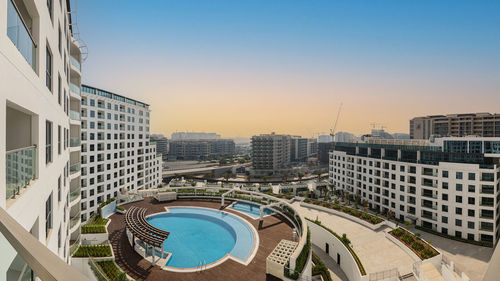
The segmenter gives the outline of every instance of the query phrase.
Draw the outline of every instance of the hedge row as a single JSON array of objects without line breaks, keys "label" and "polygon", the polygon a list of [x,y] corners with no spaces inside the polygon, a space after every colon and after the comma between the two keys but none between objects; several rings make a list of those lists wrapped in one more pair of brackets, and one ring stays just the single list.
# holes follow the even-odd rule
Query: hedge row
[{"label": "hedge row", "polygon": [[407,231],[401,228],[396,228],[389,232],[393,236],[399,240],[404,244],[416,254],[423,260],[433,257],[439,254],[436,250],[427,243],[424,242],[419,238]]},{"label": "hedge row", "polygon": [[104,245],[80,245],[76,252],[72,255],[75,257],[107,257],[112,256],[112,253],[110,245],[106,244],[102,244]]},{"label": "hedge row", "polygon": [[312,276],[319,275],[321,275],[323,280],[326,281],[332,281],[332,278],[328,269],[317,255],[313,252],[312,253],[312,258],[314,265],[312,269]]},{"label": "hedge row", "polygon": [[[323,202],[316,200],[312,202],[312,204],[335,210],[340,211],[353,216],[357,217],[370,223],[375,225],[376,224],[383,222],[384,221],[380,218],[364,212],[347,207],[341,206],[337,204],[327,203],[329,202]],[[308,198],[303,201],[306,203],[311,203],[311,199],[310,201]]]}]

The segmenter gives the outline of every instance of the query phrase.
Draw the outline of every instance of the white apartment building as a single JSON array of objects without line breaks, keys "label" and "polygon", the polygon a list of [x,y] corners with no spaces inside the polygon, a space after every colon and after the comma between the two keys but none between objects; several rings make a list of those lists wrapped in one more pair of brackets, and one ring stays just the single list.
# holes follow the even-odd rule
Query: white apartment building
[{"label": "white apartment building", "polygon": [[417,144],[409,140],[373,141],[369,143],[347,143],[337,142],[330,153],[329,172],[329,180],[336,188],[348,193],[360,196],[361,200],[366,200],[371,206],[383,212],[391,210],[398,219],[412,221],[418,225],[438,232],[471,240],[496,243],[499,236],[499,218],[500,138],[488,138],[469,137],[465,138],[442,138]]},{"label": "white apartment building", "polygon": [[[79,141],[80,129],[79,110],[80,112],[81,54],[80,46],[72,36],[75,25],[71,18],[69,1],[41,0],[0,0],[0,132],[4,132],[0,138],[0,170],[4,172],[0,178],[0,207],[20,226],[30,233],[45,247],[65,261],[69,261],[70,245],[77,245],[80,232],[80,168],[80,145]],[[0,234],[1,255],[0,280],[17,280],[21,276],[33,276],[33,272],[25,264],[19,252],[12,247],[12,239],[22,238]],[[1,227],[2,234],[12,230]],[[6,214],[0,219],[10,221]]]},{"label": "white apartment building", "polygon": [[90,86],[82,85],[81,112],[82,141],[81,174],[81,199],[82,221],[86,221],[96,212],[99,205],[109,199],[116,197],[121,188],[131,191],[156,187],[162,182],[161,171],[161,154],[157,154],[155,144],[150,142],[150,110],[147,104]]}]

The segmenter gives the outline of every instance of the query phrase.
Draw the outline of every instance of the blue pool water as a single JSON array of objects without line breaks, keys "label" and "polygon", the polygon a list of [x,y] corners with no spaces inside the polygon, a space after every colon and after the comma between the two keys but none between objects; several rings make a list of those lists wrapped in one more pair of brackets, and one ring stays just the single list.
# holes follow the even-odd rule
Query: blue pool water
[{"label": "blue pool water", "polygon": [[[238,201],[238,202],[234,203],[230,208],[247,214],[253,218],[256,219],[260,217],[260,206],[256,204],[252,204],[252,203]],[[265,210],[264,208],[264,216],[267,215],[273,214],[272,210],[266,208]]]},{"label": "blue pool water", "polygon": [[181,207],[169,208],[170,212],[149,217],[147,219],[150,224],[160,229],[171,232],[165,243],[164,250],[173,254],[166,265],[171,267],[182,268],[193,268],[199,266],[200,261],[209,264],[216,261],[229,254],[242,260],[246,260],[251,253],[254,245],[255,239],[253,231],[246,223],[236,216],[216,210],[212,209]]}]

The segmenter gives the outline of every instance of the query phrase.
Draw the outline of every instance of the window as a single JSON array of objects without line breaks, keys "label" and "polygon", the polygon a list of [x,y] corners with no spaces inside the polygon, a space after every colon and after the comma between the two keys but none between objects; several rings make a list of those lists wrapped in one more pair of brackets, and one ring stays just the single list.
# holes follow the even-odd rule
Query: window
[{"label": "window", "polygon": [[46,54],[46,85],[49,90],[52,91],[52,55],[48,46],[47,45]]},{"label": "window", "polygon": [[468,228],[470,229],[474,229],[474,222],[469,221],[467,224],[468,224]]},{"label": "window", "polygon": [[58,49],[61,56],[62,56],[62,34],[61,29],[59,26],[58,33]]},{"label": "window", "polygon": [[471,192],[475,192],[475,186],[473,185],[469,185],[468,187],[468,191]]},{"label": "window", "polygon": [[456,202],[458,203],[462,203],[462,196],[456,196]]},{"label": "window", "polygon": [[61,202],[62,192],[62,185],[61,176],[59,176],[58,181],[58,202]]},{"label": "window", "polygon": [[61,77],[59,73],[58,76],[58,101],[59,105],[62,105],[62,88]]},{"label": "window", "polygon": [[472,209],[468,209],[468,216],[470,217],[474,217],[475,215],[475,210]]},{"label": "window", "polygon": [[52,20],[53,14],[53,1],[51,0],[47,0],[47,5],[50,17],[51,17],[51,21]]},{"label": "window", "polygon": [[61,126],[58,126],[58,153],[60,156],[61,152],[61,145],[62,143],[61,138],[62,138],[61,134],[62,134],[61,130]]},{"label": "window", "polygon": [[52,162],[52,122],[48,121],[46,121],[46,164]]},{"label": "window", "polygon": [[475,173],[469,173],[468,175],[468,179],[471,180],[475,180]]},{"label": "window", "polygon": [[456,207],[456,212],[454,212],[458,215],[462,215],[462,208]]},{"label": "window", "polygon": [[462,191],[463,187],[462,184],[456,184],[456,191]]},{"label": "window", "polygon": [[52,193],[51,193],[48,198],[46,202],[45,218],[45,222],[46,228],[45,226],[46,234],[46,238],[48,238],[49,232],[52,228]]},{"label": "window", "polygon": [[62,244],[61,233],[61,227],[60,225],[58,232],[58,248],[60,249]]},{"label": "window", "polygon": [[473,197],[468,197],[468,204],[473,205],[475,204],[475,198]]},{"label": "window", "polygon": [[456,172],[456,179],[462,179],[463,177],[463,176],[462,172]]},{"label": "window", "polygon": [[460,227],[461,225],[462,227],[462,220],[458,219],[455,220],[455,225]]},{"label": "window", "polygon": [[443,171],[442,174],[443,179],[444,178],[448,178],[448,171]]},{"label": "window", "polygon": [[448,223],[448,217],[443,216],[442,219],[442,223]]}]

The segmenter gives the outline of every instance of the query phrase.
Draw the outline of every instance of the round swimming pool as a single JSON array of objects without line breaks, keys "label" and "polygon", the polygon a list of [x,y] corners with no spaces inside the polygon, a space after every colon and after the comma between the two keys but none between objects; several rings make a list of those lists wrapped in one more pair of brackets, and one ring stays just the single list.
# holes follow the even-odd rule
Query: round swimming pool
[{"label": "round swimming pool", "polygon": [[226,257],[231,258],[245,264],[249,262],[254,253],[256,241],[255,234],[255,229],[244,220],[232,214],[213,209],[190,207],[170,207],[169,212],[151,216],[147,218],[148,222],[152,225],[160,229],[171,232],[165,243],[164,250],[172,254],[166,265],[168,267],[187,270],[199,267],[201,263],[209,266]]}]

